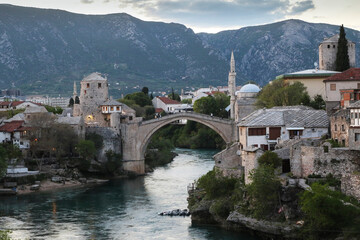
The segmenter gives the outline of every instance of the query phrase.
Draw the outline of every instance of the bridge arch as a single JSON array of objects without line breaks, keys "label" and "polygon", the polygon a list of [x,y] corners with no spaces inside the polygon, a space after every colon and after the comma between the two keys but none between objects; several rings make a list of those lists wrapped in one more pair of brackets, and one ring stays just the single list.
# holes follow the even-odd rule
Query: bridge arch
[{"label": "bridge arch", "polygon": [[213,130],[220,135],[227,145],[236,140],[236,130],[234,131],[235,126],[233,121],[228,119],[223,119],[216,117],[212,117],[207,115],[195,113],[176,113],[159,118],[146,121],[143,121],[139,127],[140,139],[138,139],[141,143],[140,149],[141,158],[144,159],[145,153],[152,136],[156,132],[161,128],[175,121],[184,119],[194,121],[202,124],[208,127]]}]

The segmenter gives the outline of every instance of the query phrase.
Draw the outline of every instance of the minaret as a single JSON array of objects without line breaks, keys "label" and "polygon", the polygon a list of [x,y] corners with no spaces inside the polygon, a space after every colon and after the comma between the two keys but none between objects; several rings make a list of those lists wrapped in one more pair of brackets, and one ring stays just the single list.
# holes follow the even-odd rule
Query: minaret
[{"label": "minaret", "polygon": [[235,119],[235,102],[236,80],[235,63],[233,51],[231,53],[230,70],[228,80],[228,85],[230,97],[230,117],[231,119]]},{"label": "minaret", "polygon": [[73,98],[74,102],[77,95],[77,90],[76,83],[74,80],[73,93]]}]

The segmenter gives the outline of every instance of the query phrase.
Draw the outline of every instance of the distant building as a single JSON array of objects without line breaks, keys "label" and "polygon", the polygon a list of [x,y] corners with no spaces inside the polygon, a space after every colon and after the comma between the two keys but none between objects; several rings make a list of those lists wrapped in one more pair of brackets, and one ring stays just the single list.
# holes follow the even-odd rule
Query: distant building
[{"label": "distant building", "polygon": [[182,103],[175,100],[170,99],[166,97],[161,97],[157,96],[152,99],[152,101],[154,108],[160,108],[164,110],[164,112],[169,113],[173,113],[177,110],[175,109],[181,109],[183,104]]},{"label": "distant building", "polygon": [[13,144],[18,146],[21,150],[30,148],[30,142],[28,138],[27,140],[27,135],[30,128],[24,126],[24,121],[19,120],[21,121],[16,121],[6,122],[1,126],[0,127],[0,143],[9,142]]},{"label": "distant building", "polygon": [[360,101],[356,101],[358,102],[353,103],[348,107],[350,110],[350,119],[349,138],[349,148],[352,150],[360,150]]},{"label": "distant building", "polygon": [[331,138],[337,143],[345,147],[349,147],[349,139],[350,119],[350,110],[348,109],[340,109],[330,116],[330,124]]},{"label": "distant building", "polygon": [[323,70],[313,69],[307,69],[309,70],[305,70],[292,73],[288,73],[281,75],[277,76],[276,79],[282,79],[286,82],[292,84],[296,82],[301,82],[306,88],[306,90],[311,98],[313,98],[317,95],[321,95],[324,100],[326,96],[325,86],[323,80],[335,74],[340,73],[336,71]]},{"label": "distant building", "polygon": [[[338,50],[338,46],[339,34],[337,34],[329,38],[325,38],[323,42],[320,43],[319,48],[319,66],[320,70],[326,70],[335,71],[336,69],[335,63],[336,59],[336,55]],[[348,52],[350,67],[355,67],[355,43],[348,40]]]},{"label": "distant building", "polygon": [[336,74],[323,80],[325,84],[325,95],[326,109],[328,113],[330,113],[334,107],[338,106],[341,100],[341,94],[340,90],[351,89],[360,89],[360,68],[351,68],[341,73]]},{"label": "distant building", "polygon": [[257,147],[266,150],[273,150],[276,144],[289,139],[306,138],[319,138],[328,133],[329,122],[327,114],[324,110],[315,110],[309,107],[301,106],[289,106],[285,107],[276,107],[269,109],[261,109],[256,111],[244,118],[238,123],[239,135],[239,140],[241,148]]}]

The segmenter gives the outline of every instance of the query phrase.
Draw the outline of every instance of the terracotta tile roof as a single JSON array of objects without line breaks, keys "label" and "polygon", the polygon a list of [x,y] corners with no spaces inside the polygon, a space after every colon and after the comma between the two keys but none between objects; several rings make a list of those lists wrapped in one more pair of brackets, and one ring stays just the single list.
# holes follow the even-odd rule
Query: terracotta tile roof
[{"label": "terracotta tile roof", "polygon": [[155,113],[160,113],[164,111],[162,108],[155,108]]},{"label": "terracotta tile roof", "polygon": [[175,100],[170,99],[166,97],[156,97],[158,98],[164,103],[168,105],[177,104],[181,104],[181,103]]},{"label": "terracotta tile roof", "polygon": [[0,126],[0,132],[13,132],[21,128],[24,122],[25,121],[13,121],[11,122],[5,123],[4,125]]},{"label": "terracotta tile roof", "polygon": [[5,101],[1,102],[0,101],[0,106],[9,106],[11,102]]},{"label": "terracotta tile roof", "polygon": [[341,73],[339,73],[325,79],[324,82],[331,81],[360,81],[360,68],[351,68]]},{"label": "terracotta tile roof", "polygon": [[12,102],[11,103],[11,107],[15,107],[25,102],[23,101],[14,101]]}]

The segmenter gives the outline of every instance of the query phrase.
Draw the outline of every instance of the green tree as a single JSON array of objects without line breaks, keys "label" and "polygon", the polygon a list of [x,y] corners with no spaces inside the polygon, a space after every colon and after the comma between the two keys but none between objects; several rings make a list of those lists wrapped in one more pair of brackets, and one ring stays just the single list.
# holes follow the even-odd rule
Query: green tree
[{"label": "green tree", "polygon": [[217,110],[215,98],[214,98],[211,96],[206,96],[208,97],[203,97],[195,101],[194,106],[193,104],[194,112],[211,115],[212,114],[213,114],[218,111]]},{"label": "green tree", "polygon": [[278,198],[281,188],[281,184],[274,172],[274,167],[267,165],[261,165],[251,173],[250,178],[253,181],[247,187],[250,197],[252,206],[254,207],[253,212],[254,217],[260,219],[267,218],[267,216],[271,216],[278,207]]},{"label": "green tree", "polygon": [[340,27],[340,34],[338,42],[338,48],[336,56],[335,66],[335,70],[338,71],[342,72],[350,68],[348,52],[348,43],[346,37],[345,30],[342,24]]},{"label": "green tree", "polygon": [[80,104],[80,100],[78,96],[76,96],[75,99],[75,104]]},{"label": "green tree", "polygon": [[192,99],[185,99],[181,100],[181,103],[188,104],[192,104]]},{"label": "green tree", "polygon": [[74,105],[74,99],[72,98],[70,98],[68,106],[71,107]]},{"label": "green tree", "polygon": [[80,140],[76,147],[77,149],[77,151],[85,160],[89,160],[95,156],[96,150],[94,142],[90,140]]},{"label": "green tree", "polygon": [[147,105],[152,105],[152,103],[149,97],[142,92],[135,92],[137,93],[127,94],[125,97],[126,100],[132,100],[138,105],[141,107],[143,107]]},{"label": "green tree", "polygon": [[282,159],[278,157],[278,155],[274,152],[270,151],[266,151],[263,155],[259,157],[258,161],[260,165],[266,165],[275,168],[280,167],[282,163]]},{"label": "green tree", "polygon": [[276,79],[264,87],[260,92],[255,105],[259,108],[271,108],[275,106],[290,106],[303,104],[304,99],[308,99],[307,94],[306,87],[302,83],[298,82],[291,84],[284,81],[284,79]]},{"label": "green tree", "polygon": [[5,176],[7,168],[7,162],[6,157],[7,159],[7,153],[5,148],[1,145],[0,146],[0,179],[4,176]]},{"label": "green tree", "polygon": [[45,105],[46,110],[49,112],[51,112],[55,114],[60,114],[64,111],[63,110],[61,107],[55,107],[47,105]]},{"label": "green tree", "polygon": [[305,104],[304,102],[304,105],[306,105],[310,106],[315,109],[320,109],[325,110],[326,104],[321,95],[316,95],[313,100],[311,100],[309,104]]},{"label": "green tree", "polygon": [[227,96],[226,94],[219,92],[214,94],[214,97],[216,104],[217,111],[214,112],[214,115],[220,117],[227,118],[228,116],[228,112],[225,110],[226,108],[230,103],[230,96]]},{"label": "green tree", "polygon": [[359,205],[356,200],[354,200],[338,191],[333,191],[328,188],[328,185],[322,185],[319,183],[315,183],[311,185],[311,191],[304,191],[300,198],[301,209],[305,215],[305,223],[303,228],[303,232],[306,237],[310,239],[327,239],[327,237],[341,234],[343,231],[356,234],[359,234],[360,218],[360,210]]},{"label": "green tree", "polygon": [[180,95],[174,92],[174,91],[173,87],[172,90],[171,94],[168,95],[168,99],[169,98],[173,100],[178,101],[180,102],[181,100]]},{"label": "green tree", "polygon": [[148,95],[149,91],[148,87],[143,87],[141,91],[146,95]]}]

